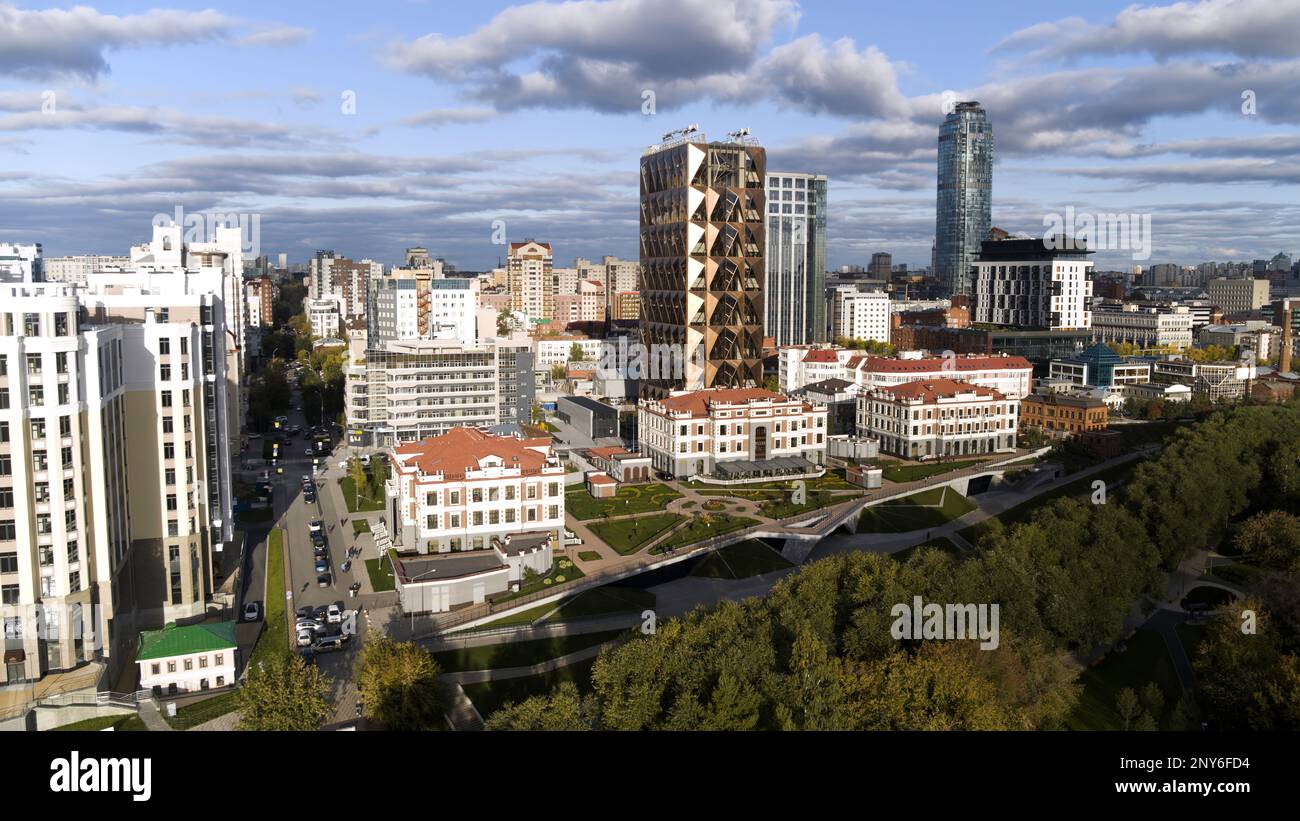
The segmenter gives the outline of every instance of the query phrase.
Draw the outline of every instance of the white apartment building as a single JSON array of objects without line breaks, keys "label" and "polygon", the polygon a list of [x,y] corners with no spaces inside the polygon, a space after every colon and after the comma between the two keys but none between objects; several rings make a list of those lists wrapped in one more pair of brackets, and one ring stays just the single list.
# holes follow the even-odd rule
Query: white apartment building
[{"label": "white apartment building", "polygon": [[520,243],[510,243],[508,253],[507,277],[512,310],[524,312],[530,319],[552,319],[555,284],[552,268],[553,256],[550,244],[528,240]]},{"label": "white apartment building", "polygon": [[875,389],[859,401],[858,421],[859,435],[877,437],[882,452],[909,458],[1014,452],[1018,420],[1019,400],[1004,395],[997,390],[947,378],[914,381]]},{"label": "white apartment building", "polygon": [[419,441],[459,426],[487,427],[492,425],[529,423],[535,392],[532,341],[523,335],[510,338],[492,338],[468,346],[451,339],[413,339],[392,341],[367,348],[363,363],[351,362],[345,369],[345,414],[349,444],[356,446],[380,446]]},{"label": "white apartment building", "polygon": [[[259,280],[245,284],[245,299],[248,324],[253,327],[259,327],[269,322],[263,322],[262,307],[261,284]],[[266,320],[271,319],[267,316]]]},{"label": "white apartment building", "polygon": [[675,392],[662,399],[640,399],[638,406],[638,430],[641,452],[650,457],[655,468],[681,478],[697,475],[739,479],[814,472],[823,464],[827,445],[827,408],[761,389],[745,388]]},{"label": "white apartment building", "polygon": [[44,260],[42,254],[42,246],[38,243],[32,244],[0,243],[0,282],[39,282],[44,280]]},{"label": "white apartment building", "polygon": [[1192,345],[1194,317],[1186,306],[1168,307],[1149,307],[1132,303],[1110,304],[1102,303],[1094,305],[1092,312],[1092,337],[1094,341],[1131,343],[1141,348],[1171,347],[1181,350]]},{"label": "white apartment building", "polygon": [[883,342],[889,342],[891,307],[888,294],[882,291],[860,291],[854,286],[839,286],[832,292],[831,305],[831,334],[834,339],[847,338]]},{"label": "white apartment building", "polygon": [[552,535],[555,544],[562,544],[565,509],[564,469],[547,439],[532,440],[492,435],[473,428],[457,427],[442,435],[395,447],[390,456],[392,470],[387,493],[393,523],[397,523],[395,543],[408,551],[427,553],[492,549],[493,541],[518,533],[543,531]]},{"label": "white apartment building", "polygon": [[49,257],[44,259],[44,281],[82,284],[86,284],[88,275],[97,271],[127,268],[130,264],[130,256],[90,255],[75,255],[60,257]]},{"label": "white apartment building", "polygon": [[559,335],[557,336],[537,337],[534,342],[534,358],[536,370],[549,372],[554,365],[566,365],[573,360],[572,356],[573,348],[576,344],[582,352],[582,361],[598,364],[602,361],[602,357],[606,355],[607,343],[605,339],[571,335]]},{"label": "white apartment building", "polygon": [[974,322],[1029,329],[1086,329],[1091,327],[1092,272],[1093,262],[1086,257],[1091,252],[1069,248],[1048,248],[1044,239],[983,241],[980,255],[974,260]]},{"label": "white apartment building", "polygon": [[1216,278],[1209,281],[1206,288],[1210,302],[1221,309],[1226,314],[1241,314],[1259,310],[1269,303],[1270,285],[1268,279],[1240,278]]},{"label": "white apartment building", "polygon": [[778,353],[780,387],[782,391],[794,391],[827,379],[842,379],[864,391],[924,379],[951,378],[995,389],[1008,396],[1019,399],[1031,392],[1033,366],[1024,356],[972,355],[933,356],[924,351],[906,351],[895,357],[873,356],[856,350],[815,346],[781,348]]},{"label": "white apartment building", "polygon": [[33,679],[91,661],[120,662],[140,628],[204,615],[215,585],[214,552],[233,535],[228,419],[226,358],[223,267],[93,273],[85,290],[64,283],[0,285],[5,307],[0,313],[0,605],[5,627],[5,662],[0,684]]},{"label": "white apartment building", "polygon": [[318,338],[341,338],[341,315],[342,307],[340,299],[335,295],[320,299],[310,299],[306,301],[306,311],[309,321],[312,335]]}]

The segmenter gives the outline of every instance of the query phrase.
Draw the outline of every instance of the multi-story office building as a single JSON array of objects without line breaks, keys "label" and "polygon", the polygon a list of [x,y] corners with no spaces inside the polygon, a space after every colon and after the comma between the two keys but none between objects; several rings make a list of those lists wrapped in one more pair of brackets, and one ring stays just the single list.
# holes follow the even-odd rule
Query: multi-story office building
[{"label": "multi-story office building", "polygon": [[974,264],[975,322],[1027,329],[1063,330],[1086,329],[1091,326],[1092,262],[1087,258],[1091,252],[1080,243],[1064,236],[1051,239],[985,241]]},{"label": "multi-story office building", "polygon": [[872,254],[871,260],[868,270],[869,277],[873,279],[882,279],[888,281],[891,277],[893,273],[892,254],[885,252],[877,252]]},{"label": "multi-story office building", "polygon": [[1091,323],[1094,340],[1108,342],[1127,342],[1142,348],[1155,348],[1170,347],[1180,350],[1190,346],[1193,340],[1193,315],[1186,306],[1167,307],[1163,306],[1148,306],[1135,303],[1118,303],[1110,301],[1099,301],[1092,306]]},{"label": "multi-story office building", "polygon": [[127,268],[131,262],[128,256],[89,255],[76,255],[72,256],[44,258],[44,281],[72,283],[85,285],[89,274],[97,271]]},{"label": "multi-story office building", "polygon": [[825,292],[825,259],[827,204],[827,178],[822,175],[787,173],[767,173],[767,212],[764,295],[766,313],[765,332],[779,345],[802,344],[826,341]]},{"label": "multi-story office building", "polygon": [[1228,362],[1200,363],[1182,358],[1172,358],[1156,361],[1153,367],[1153,382],[1160,384],[1182,384],[1190,386],[1194,395],[1204,395],[1212,399],[1237,398],[1246,393],[1250,382],[1257,378],[1257,370],[1253,362]]},{"label": "multi-story office building", "polygon": [[1105,343],[1098,343],[1076,356],[1058,360],[1051,360],[1049,378],[1054,381],[1061,381],[1076,385],[1111,389],[1126,385],[1147,383],[1151,381],[1152,367],[1150,361],[1124,359]]},{"label": "multi-story office building", "polygon": [[415,339],[391,341],[367,350],[364,363],[347,365],[345,411],[350,445],[381,446],[411,442],[444,433],[456,426],[486,427],[501,424],[526,424],[531,420],[531,406],[535,394],[531,340],[522,336],[466,345],[448,339]]},{"label": "multi-story office building", "polygon": [[1020,421],[1021,426],[1038,428],[1055,437],[1069,436],[1096,430],[1103,430],[1107,427],[1109,414],[1107,404],[1096,398],[1053,393],[1046,395],[1032,394],[1022,399],[1020,407],[1021,416]]},{"label": "multi-story office building", "polygon": [[354,319],[366,319],[370,280],[383,277],[383,264],[366,259],[356,261],[337,256],[333,251],[318,251],[310,263],[310,298],[320,300],[337,297],[339,306],[339,320],[341,325]]},{"label": "multi-story office building", "polygon": [[[397,446],[391,453],[392,474],[388,493],[396,544],[421,553],[491,550],[495,541],[504,542],[507,537],[524,532],[547,532],[555,545],[562,544],[565,510],[564,468],[550,447],[550,439],[531,440],[492,435],[469,427],[456,427],[441,435]],[[546,565],[541,574],[549,570],[549,554]]]},{"label": "multi-story office building", "polygon": [[90,661],[109,662],[111,676],[126,657],[139,629],[204,616],[215,585],[214,548],[232,537],[231,490],[226,416],[239,411],[227,407],[223,265],[91,274],[86,290],[62,283],[0,285],[5,307],[0,314],[0,608],[4,621],[5,660],[0,684],[31,680]]},{"label": "multi-story office building", "polygon": [[909,458],[997,453],[1015,450],[1019,400],[1005,395],[994,389],[946,378],[914,381],[875,389],[858,401],[858,434],[879,438],[881,451]]},{"label": "multi-story office building", "polygon": [[710,475],[733,479],[814,472],[824,462],[828,432],[826,407],[761,389],[715,389],[675,393],[661,399],[641,399],[638,404],[638,433],[642,452],[650,457],[655,468],[681,478],[697,475]]},{"label": "multi-story office building", "polygon": [[509,243],[507,274],[512,310],[525,313],[530,319],[537,320],[553,318],[555,288],[554,275],[552,270],[553,256],[551,246],[547,243],[541,243],[530,239],[520,243]]},{"label": "multi-story office building", "polygon": [[319,338],[339,338],[342,332],[342,299],[336,295],[330,295],[324,298],[306,300],[305,308],[313,336]]},{"label": "multi-story office building", "polygon": [[936,238],[932,273],[954,294],[972,293],[971,270],[973,261],[980,252],[981,243],[988,239],[991,226],[991,199],[993,160],[993,134],[984,109],[976,102],[958,102],[941,125],[938,140],[938,170],[936,220]]},{"label": "multi-story office building", "polygon": [[883,291],[863,291],[852,285],[843,285],[834,289],[831,295],[831,337],[836,340],[845,339],[889,342],[891,322],[891,305],[888,294]]},{"label": "multi-story office building", "polygon": [[753,388],[761,384],[764,307],[765,187],[766,155],[764,149],[742,131],[729,135],[728,141],[710,142],[700,133],[691,131],[669,135],[666,141],[647,150],[640,161],[641,342],[651,351],[668,346],[678,351],[684,366],[681,377],[661,372],[641,381],[642,395],[662,398],[677,389],[695,390],[714,387]]},{"label": "multi-story office building", "polygon": [[1208,282],[1207,289],[1210,301],[1227,315],[1247,313],[1257,311],[1269,303],[1270,283],[1265,279],[1242,278],[1238,279],[1216,278]]}]

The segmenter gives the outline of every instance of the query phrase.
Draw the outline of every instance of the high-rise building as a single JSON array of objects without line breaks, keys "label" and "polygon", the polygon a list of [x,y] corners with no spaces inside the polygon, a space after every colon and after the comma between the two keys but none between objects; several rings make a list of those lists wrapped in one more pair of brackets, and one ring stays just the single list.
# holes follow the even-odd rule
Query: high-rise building
[{"label": "high-rise building", "polygon": [[1226,314],[1246,313],[1259,310],[1268,303],[1270,292],[1270,284],[1266,279],[1242,278],[1215,278],[1206,285],[1210,301]]},{"label": "high-rise building", "polygon": [[863,291],[852,285],[843,285],[832,291],[831,306],[831,335],[833,339],[870,340],[887,343],[890,338],[891,307],[888,294],[882,291]]},{"label": "high-rise building", "polygon": [[508,289],[511,295],[512,310],[521,311],[535,321],[553,318],[555,287],[552,250],[549,244],[528,239],[523,242],[509,244],[507,268]]},{"label": "high-rise building", "polygon": [[371,280],[368,314],[368,344],[379,348],[386,342],[405,339],[430,338],[454,339],[463,344],[474,343],[476,336],[477,279],[434,279],[421,275],[430,269],[396,269],[391,275]]},{"label": "high-rise building", "polygon": [[993,134],[984,109],[976,102],[959,102],[941,125],[938,140],[938,171],[935,248],[932,273],[954,294],[971,294],[971,266],[990,230],[993,159]]},{"label": "high-rise building", "polygon": [[765,150],[743,130],[732,133],[726,141],[710,142],[694,128],[666,135],[664,143],[650,147],[640,160],[641,335],[652,359],[659,351],[677,357],[682,368],[660,368],[641,380],[642,395],[661,399],[674,390],[756,387],[762,383],[763,291],[765,232]]},{"label": "high-rise building", "polygon": [[893,272],[892,255],[886,252],[877,252],[872,254],[870,265],[868,269],[869,276],[874,279],[889,280]]},{"label": "high-rise building", "polygon": [[1029,329],[1058,330],[1090,328],[1092,292],[1090,251],[1079,241],[1064,237],[1056,237],[1051,240],[1029,239],[984,241],[980,255],[975,261],[975,322]]},{"label": "high-rise building", "polygon": [[45,281],[85,284],[90,273],[102,270],[124,268],[130,265],[130,258],[125,256],[83,255],[55,257],[44,258]]},{"label": "high-rise building", "polygon": [[824,175],[785,173],[767,173],[767,213],[764,294],[766,313],[764,334],[774,338],[778,345],[804,344],[826,340],[825,298],[826,276],[825,263],[827,179]]}]

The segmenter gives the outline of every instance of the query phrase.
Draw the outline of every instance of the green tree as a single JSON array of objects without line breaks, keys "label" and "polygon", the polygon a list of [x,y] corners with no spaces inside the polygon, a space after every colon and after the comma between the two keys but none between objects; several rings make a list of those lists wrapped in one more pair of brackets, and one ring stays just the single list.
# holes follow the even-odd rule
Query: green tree
[{"label": "green tree", "polygon": [[1141,708],[1137,694],[1132,688],[1124,687],[1117,693],[1115,707],[1123,723],[1123,730],[1131,729],[1135,721],[1139,716]]},{"label": "green tree", "polygon": [[771,392],[780,392],[780,382],[778,376],[773,375],[768,377],[765,381],[765,389]]},{"label": "green tree", "polygon": [[253,731],[298,731],[317,730],[333,711],[329,698],[330,685],[323,673],[315,667],[307,665],[300,657],[286,653],[276,654],[249,671],[238,697],[240,717],[239,729]]},{"label": "green tree", "polygon": [[1291,573],[1300,573],[1300,518],[1281,509],[1258,513],[1241,524],[1235,539],[1235,546],[1244,554],[1257,557],[1265,566]]},{"label": "green tree", "polygon": [[364,466],[359,458],[352,458],[348,460],[348,474],[354,485],[354,505],[359,506],[360,496],[368,490],[369,477]]},{"label": "green tree", "polygon": [[397,642],[378,631],[370,631],[356,662],[356,675],[364,716],[392,730],[425,730],[434,729],[444,724],[444,710],[439,680],[439,667],[429,652],[411,642]]},{"label": "green tree", "polygon": [[591,730],[598,727],[597,705],[593,697],[582,697],[572,681],[563,681],[552,694],[531,697],[519,703],[509,703],[492,714],[486,722],[486,729],[491,730],[558,731]]},{"label": "green tree", "polygon": [[504,337],[509,335],[512,321],[512,313],[508,308],[504,308],[499,311],[496,322],[498,335]]},{"label": "green tree", "polygon": [[569,355],[570,361],[577,362],[583,362],[585,359],[585,354],[581,344],[577,342],[574,342],[571,347]]}]

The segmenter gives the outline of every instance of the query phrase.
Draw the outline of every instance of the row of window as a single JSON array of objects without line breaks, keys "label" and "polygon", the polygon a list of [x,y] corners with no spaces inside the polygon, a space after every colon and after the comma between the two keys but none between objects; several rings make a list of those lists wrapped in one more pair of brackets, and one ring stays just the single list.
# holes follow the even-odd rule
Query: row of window
[{"label": "row of window", "polygon": [[[206,669],[209,665],[209,656],[200,654],[197,658],[197,665],[199,669]],[[182,660],[183,670],[188,671],[195,669],[195,658],[188,657]],[[224,665],[224,653],[214,653],[212,657],[212,664],[217,667]],[[178,666],[176,660],[168,660],[166,663],[167,673],[176,673]],[[156,676],[161,674],[161,662],[152,662],[151,667],[151,674]],[[223,686],[224,680],[220,676],[217,680],[217,686]]]},{"label": "row of window", "polygon": [[[503,487],[493,486],[472,488],[466,492],[459,490],[446,490],[448,506],[462,505],[462,497],[469,503],[495,502],[500,500],[511,501],[516,499],[516,485],[510,484]],[[561,492],[559,482],[550,482],[545,485],[545,496],[550,497],[559,496]],[[437,490],[425,493],[425,505],[429,507],[439,506],[439,495]],[[530,500],[538,499],[538,484],[526,484],[524,498]]]},{"label": "row of window", "polygon": [[[455,529],[465,526],[477,527],[516,523],[516,511],[513,507],[502,510],[476,511],[464,516],[458,513],[448,514],[446,520],[448,528]],[[523,521],[527,523],[538,522],[538,507],[525,507]],[[427,514],[425,522],[426,529],[434,530],[438,529],[441,518],[438,514]],[[561,517],[560,508],[557,504],[546,507],[545,518],[554,520]]]}]

